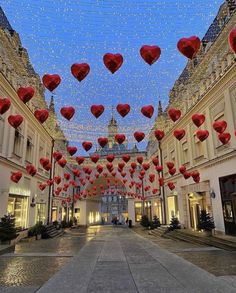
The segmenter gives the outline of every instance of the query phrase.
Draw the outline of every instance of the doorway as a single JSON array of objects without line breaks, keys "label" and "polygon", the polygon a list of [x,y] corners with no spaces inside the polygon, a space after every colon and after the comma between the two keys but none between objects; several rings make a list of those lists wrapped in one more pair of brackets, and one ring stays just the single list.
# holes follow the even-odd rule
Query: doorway
[{"label": "doorway", "polygon": [[190,223],[190,227],[195,230],[198,230],[198,227],[201,210],[206,209],[206,196],[205,192],[193,192],[188,194],[189,211]]}]

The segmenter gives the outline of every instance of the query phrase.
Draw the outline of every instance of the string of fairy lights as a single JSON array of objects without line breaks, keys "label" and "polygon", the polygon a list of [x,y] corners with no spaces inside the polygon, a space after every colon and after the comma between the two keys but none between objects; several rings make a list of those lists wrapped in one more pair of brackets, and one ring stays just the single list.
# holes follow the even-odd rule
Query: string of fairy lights
[{"label": "string of fairy lights", "polygon": [[[157,113],[158,101],[162,100],[163,108],[168,104],[168,94],[187,62],[179,53],[176,47],[178,39],[185,36],[197,35],[202,38],[215,16],[222,0],[201,1],[189,0],[174,1],[170,0],[155,1],[151,0],[137,1],[132,0],[128,1],[122,0],[113,1],[103,0],[83,0],[77,1],[67,0],[49,1],[43,0],[37,1],[21,0],[23,1],[5,0],[2,7],[14,29],[19,33],[23,46],[27,48],[29,56],[35,70],[41,77],[46,73],[56,73],[61,76],[62,82],[56,91],[55,104],[59,125],[72,144],[87,140],[96,142],[98,137],[107,135],[107,126],[111,118],[112,113],[118,124],[118,131],[125,134],[131,147],[136,142],[133,136],[134,131],[143,131],[145,135],[145,141],[139,144],[140,148],[145,148],[150,130],[154,123]],[[140,57],[139,50],[143,44],[159,45],[162,51],[160,59],[152,66],[146,65]],[[121,68],[112,76],[103,65],[102,58],[105,52],[121,53],[125,59]],[[91,67],[91,72],[84,81],[80,83],[71,75],[70,66],[76,62],[88,62]],[[61,107],[66,105],[74,105],[76,112],[74,118],[69,122],[62,118],[59,113]],[[111,109],[119,103],[130,103],[131,111],[127,117],[121,118],[116,111]],[[91,104],[104,104],[106,110],[99,119],[95,119],[89,111]],[[151,120],[140,115],[140,107],[151,103],[156,110]],[[50,102],[50,93],[46,91],[46,100]]]}]

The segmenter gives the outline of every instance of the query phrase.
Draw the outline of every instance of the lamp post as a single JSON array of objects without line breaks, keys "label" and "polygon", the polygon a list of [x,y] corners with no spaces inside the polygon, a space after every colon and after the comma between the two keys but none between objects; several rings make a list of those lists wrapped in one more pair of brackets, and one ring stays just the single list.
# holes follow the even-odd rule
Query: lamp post
[{"label": "lamp post", "polygon": [[[48,208],[47,223],[48,225],[51,221],[52,209],[52,200],[54,189],[54,184],[53,184],[49,186],[48,204]],[[54,178],[55,170],[55,160],[53,161],[54,142],[54,139],[52,139],[51,153],[51,157],[50,159],[52,166],[50,170],[49,177],[50,181],[51,180]]]},{"label": "lamp post", "polygon": [[[166,222],[166,208],[165,195],[165,191],[164,186],[161,186],[162,203],[162,208],[163,212],[162,213],[162,220],[163,224],[166,224],[167,220]],[[163,157],[162,152],[161,143],[159,140],[159,146],[160,162],[161,166],[163,166]],[[162,178],[163,178],[163,169],[160,173]]]},{"label": "lamp post", "polygon": [[144,217],[145,213],[145,196],[143,182],[143,177],[142,180],[142,214]]}]

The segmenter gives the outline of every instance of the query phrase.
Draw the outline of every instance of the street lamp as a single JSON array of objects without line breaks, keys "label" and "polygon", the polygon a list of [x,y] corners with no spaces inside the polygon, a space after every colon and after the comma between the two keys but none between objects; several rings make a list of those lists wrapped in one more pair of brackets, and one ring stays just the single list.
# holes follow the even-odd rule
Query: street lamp
[{"label": "street lamp", "polygon": [[[162,220],[163,224],[166,224],[166,208],[165,195],[165,191],[164,186],[165,185],[161,186],[162,203],[162,211],[163,209],[162,216]],[[160,161],[160,165],[163,166],[163,157],[161,145],[161,143],[159,140],[159,147]],[[160,173],[160,174],[163,179],[163,169]]]}]

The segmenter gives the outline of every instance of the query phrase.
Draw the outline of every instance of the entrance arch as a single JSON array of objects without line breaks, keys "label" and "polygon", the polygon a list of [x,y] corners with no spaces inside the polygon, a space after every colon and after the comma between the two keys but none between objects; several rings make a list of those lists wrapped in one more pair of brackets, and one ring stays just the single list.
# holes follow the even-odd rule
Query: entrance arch
[{"label": "entrance arch", "polygon": [[[117,224],[124,224],[128,216],[128,203],[127,192],[126,188],[120,179],[108,175],[107,177],[102,176],[98,178],[97,177],[91,185],[90,181],[84,188],[84,192],[88,194],[87,197],[78,203],[83,211],[81,209],[80,217],[82,221],[82,222],[86,222],[86,225],[111,224],[113,219],[117,219]],[[83,215],[85,220],[81,218]]]}]

